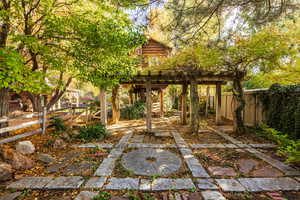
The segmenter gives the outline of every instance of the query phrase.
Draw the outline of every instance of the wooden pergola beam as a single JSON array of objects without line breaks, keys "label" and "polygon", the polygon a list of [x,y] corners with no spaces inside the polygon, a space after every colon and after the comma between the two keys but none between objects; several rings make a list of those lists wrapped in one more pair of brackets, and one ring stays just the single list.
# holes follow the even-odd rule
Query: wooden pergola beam
[{"label": "wooden pergola beam", "polygon": [[[165,80],[158,81],[160,80],[154,81],[152,79],[151,83],[156,86],[163,85],[175,85],[190,84],[190,81],[180,80],[164,81]],[[214,85],[218,84],[225,85],[226,83],[226,81],[197,81],[197,84],[200,85]],[[146,83],[146,81],[122,81],[121,84],[128,84],[141,85],[145,85]]]},{"label": "wooden pergola beam", "polygon": [[152,130],[152,118],[151,120],[152,116],[151,117],[152,113],[152,107],[151,90],[151,81],[149,80],[147,80],[146,85],[146,110],[147,108],[146,113],[146,122],[147,132],[151,132]]}]

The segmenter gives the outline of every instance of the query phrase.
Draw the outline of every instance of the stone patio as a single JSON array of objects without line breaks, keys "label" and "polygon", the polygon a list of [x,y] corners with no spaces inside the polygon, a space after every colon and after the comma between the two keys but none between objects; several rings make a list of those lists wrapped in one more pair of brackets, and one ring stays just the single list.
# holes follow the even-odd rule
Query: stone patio
[{"label": "stone patio", "polygon": [[[78,164],[70,168],[65,169],[66,175],[55,177],[26,177],[19,180],[8,185],[6,189],[14,189],[18,190],[29,189],[57,190],[76,189],[81,188],[82,192],[78,195],[77,200],[86,199],[90,199],[98,193],[88,191],[93,189],[100,190],[136,190],[152,192],[169,191],[198,190],[204,200],[222,200],[226,199],[221,192],[254,192],[277,191],[300,191],[300,185],[299,180],[300,176],[300,172],[286,164],[274,159],[258,150],[261,149],[274,148],[273,144],[244,144],[226,134],[225,131],[214,129],[208,126],[205,132],[210,131],[222,137],[230,143],[226,144],[190,144],[185,141],[179,130],[168,126],[169,119],[165,118],[162,121],[167,125],[161,128],[169,128],[165,131],[161,131],[167,136],[174,139],[177,144],[174,145],[142,143],[145,135],[135,135],[140,127],[133,128],[124,134],[117,144],[111,144],[93,143],[77,145],[73,147],[80,148],[93,148],[98,147],[111,149],[110,153],[101,162],[91,177],[73,176],[73,171],[87,169],[91,167],[88,163]],[[209,166],[204,166],[202,160],[194,155],[195,149],[230,149],[243,150],[263,162],[268,164],[272,169],[271,174],[275,173],[274,177],[270,175],[268,168],[261,168],[257,169],[259,165],[256,160],[250,159],[239,159],[237,167],[240,173],[247,174],[251,171],[257,173],[242,178],[231,167]],[[117,164],[121,164],[124,168],[132,173],[127,177],[118,177],[118,175],[113,176]],[[181,177],[179,170],[182,166],[186,166],[189,172]],[[174,195],[175,200],[184,200],[183,196]],[[66,160],[74,156],[70,154],[65,157]],[[69,171],[72,175],[68,176]],[[113,127],[109,128],[113,131]],[[158,137],[166,137],[162,135]]]}]

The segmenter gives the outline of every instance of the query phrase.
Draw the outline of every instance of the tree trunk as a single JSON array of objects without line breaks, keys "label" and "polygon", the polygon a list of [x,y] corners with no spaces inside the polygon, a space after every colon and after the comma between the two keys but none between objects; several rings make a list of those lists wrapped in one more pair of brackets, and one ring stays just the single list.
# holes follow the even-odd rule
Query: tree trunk
[{"label": "tree trunk", "polygon": [[106,89],[103,87],[101,87],[100,90],[100,98],[101,114],[101,123],[105,126],[107,126],[107,109],[106,94]]},{"label": "tree trunk", "polygon": [[191,114],[190,118],[191,128],[192,133],[198,133],[199,127],[200,116],[199,115],[199,99],[198,90],[198,86],[196,81],[191,81],[190,89],[191,107]]},{"label": "tree trunk", "polygon": [[[0,91],[0,118],[5,117],[7,117],[9,113],[9,89],[7,88],[1,88]],[[8,124],[6,123],[1,123],[0,125],[0,129],[1,128],[7,127]]]},{"label": "tree trunk", "polygon": [[112,89],[112,119],[113,117],[112,123],[115,124],[119,122],[120,116],[120,109],[119,92],[119,86],[117,86]]},{"label": "tree trunk", "polygon": [[33,113],[34,112],[42,112],[43,110],[41,102],[41,95],[39,94],[34,94],[28,93],[28,96],[32,104]]},{"label": "tree trunk", "polygon": [[233,114],[234,130],[237,134],[241,134],[245,133],[245,127],[242,114],[245,106],[244,94],[241,82],[241,80],[237,78],[238,79],[234,79],[233,84],[233,97],[236,103],[236,106],[234,111]]}]

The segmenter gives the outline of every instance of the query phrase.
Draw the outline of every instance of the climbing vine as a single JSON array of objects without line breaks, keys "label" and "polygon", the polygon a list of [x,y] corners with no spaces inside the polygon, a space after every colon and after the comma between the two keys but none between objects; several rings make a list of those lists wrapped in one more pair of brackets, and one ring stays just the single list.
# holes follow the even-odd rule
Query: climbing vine
[{"label": "climbing vine", "polygon": [[300,125],[300,100],[299,102],[300,96],[300,85],[281,86],[280,84],[273,84],[270,88],[267,93],[261,96],[264,107],[266,111],[266,123],[271,127],[277,130],[299,139],[300,137],[299,129]]}]

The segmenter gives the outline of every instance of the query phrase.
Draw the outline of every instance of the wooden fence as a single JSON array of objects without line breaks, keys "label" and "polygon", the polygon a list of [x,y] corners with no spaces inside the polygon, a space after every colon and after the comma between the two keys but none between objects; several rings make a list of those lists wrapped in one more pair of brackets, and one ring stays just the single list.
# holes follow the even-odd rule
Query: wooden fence
[{"label": "wooden fence", "polygon": [[[259,97],[259,96],[267,91],[267,89],[263,88],[264,89],[245,90],[244,94],[245,102],[246,100],[246,105],[243,114],[244,123],[248,126],[253,126],[258,125],[264,122],[266,118],[262,103]],[[233,111],[236,105],[234,99],[233,101],[233,97],[232,93],[224,93],[222,96],[222,100],[221,113],[222,117],[227,118],[225,119],[233,120]]]},{"label": "wooden fence", "polygon": [[[61,118],[64,121],[74,120],[78,117],[85,113],[86,119],[87,122],[89,119],[90,112],[89,111],[89,107],[66,107],[68,108],[64,108],[50,111],[48,114],[45,108],[43,112],[38,113],[34,113],[28,114],[14,118],[0,118],[0,124],[3,123],[7,123],[14,122],[19,120],[34,119],[31,121],[29,121],[21,123],[16,125],[10,126],[3,128],[0,129],[0,135],[2,139],[0,139],[0,145],[6,143],[15,141],[19,139],[33,135],[38,133],[45,134],[46,128],[49,127],[50,121],[55,117]],[[33,126],[36,125],[40,125],[40,128],[23,133],[12,136],[9,136],[8,132],[15,131],[21,129],[28,128]],[[84,110],[80,112],[76,112],[76,110]]]}]

